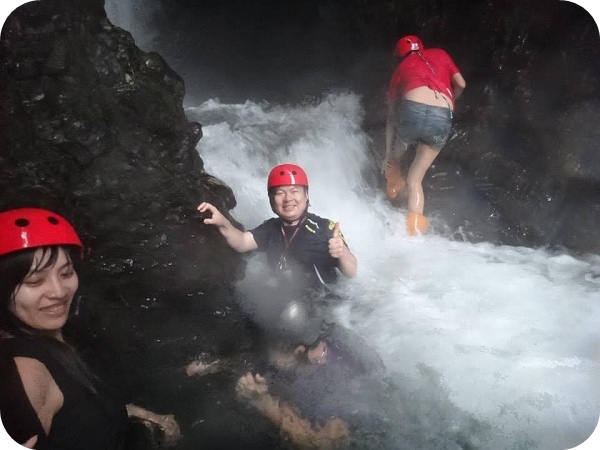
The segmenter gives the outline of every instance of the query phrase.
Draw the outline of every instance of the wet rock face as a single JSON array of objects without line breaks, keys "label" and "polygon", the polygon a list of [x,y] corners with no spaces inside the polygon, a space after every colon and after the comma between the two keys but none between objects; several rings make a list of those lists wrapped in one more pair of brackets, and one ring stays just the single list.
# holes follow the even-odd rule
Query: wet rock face
[{"label": "wet rock face", "polygon": [[0,208],[38,206],[56,210],[71,219],[89,248],[89,260],[104,276],[122,279],[135,277],[139,285],[158,290],[164,285],[193,292],[224,283],[236,276],[239,258],[206,226],[194,216],[196,205],[203,200],[209,200],[227,210],[236,205],[231,189],[203,171],[203,163],[194,147],[202,136],[202,125],[188,122],[183,110],[184,83],[159,54],[141,52],[128,32],[114,26],[107,20],[101,0],[45,0],[25,4],[16,10],[5,23],[0,44],[0,75],[2,83],[0,178]]},{"label": "wet rock face", "polygon": [[[499,242],[515,245],[561,247],[580,252],[600,253],[600,230],[592,225],[600,220],[598,202],[600,195],[600,159],[592,142],[600,138],[600,130],[592,125],[600,120],[600,101],[599,78],[600,60],[598,28],[589,14],[577,5],[561,2],[541,3],[535,0],[509,4],[494,2],[477,9],[479,22],[470,32],[467,26],[460,33],[469,34],[470,44],[455,48],[459,61],[463,61],[469,86],[458,103],[456,135],[445,153],[451,161],[457,162],[470,174],[480,193],[496,209],[501,232]],[[495,15],[489,8],[492,4],[498,7]],[[477,59],[473,58],[473,48],[478,48]]]}]

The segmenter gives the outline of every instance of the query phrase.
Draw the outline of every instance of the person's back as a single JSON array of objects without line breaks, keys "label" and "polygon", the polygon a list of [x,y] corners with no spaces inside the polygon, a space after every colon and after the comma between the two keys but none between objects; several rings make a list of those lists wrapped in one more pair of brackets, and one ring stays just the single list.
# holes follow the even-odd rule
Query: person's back
[{"label": "person's back", "polygon": [[401,99],[405,99],[442,107],[453,107],[454,97],[451,82],[452,76],[458,73],[458,69],[446,51],[438,48],[430,48],[414,52],[406,56],[399,64],[393,74],[386,95],[390,101],[397,101]]},{"label": "person's back", "polygon": [[[418,36],[408,35],[399,39],[393,53],[401,59],[390,80],[386,95],[388,112],[386,121],[385,154],[382,164],[383,173],[386,179],[386,194],[391,201],[406,199],[408,212],[406,219],[406,231],[410,235],[424,234],[428,226],[428,219],[423,215],[425,195],[423,189],[422,182],[425,175],[450,137],[453,122],[455,101],[461,94],[466,86],[466,82],[451,57],[443,50],[438,48],[426,49]],[[402,167],[401,161],[409,145],[417,143],[415,155],[406,174]]]}]

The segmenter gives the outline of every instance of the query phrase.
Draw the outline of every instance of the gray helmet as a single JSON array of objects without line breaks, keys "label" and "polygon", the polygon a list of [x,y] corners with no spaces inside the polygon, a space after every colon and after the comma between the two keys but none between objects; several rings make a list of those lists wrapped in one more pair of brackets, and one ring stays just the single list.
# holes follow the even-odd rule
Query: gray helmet
[{"label": "gray helmet", "polygon": [[299,345],[305,345],[309,347],[317,341],[323,332],[325,323],[323,317],[313,308],[305,302],[296,300],[290,302],[282,305],[274,322],[272,330],[269,334],[274,338],[289,344],[290,346]]}]

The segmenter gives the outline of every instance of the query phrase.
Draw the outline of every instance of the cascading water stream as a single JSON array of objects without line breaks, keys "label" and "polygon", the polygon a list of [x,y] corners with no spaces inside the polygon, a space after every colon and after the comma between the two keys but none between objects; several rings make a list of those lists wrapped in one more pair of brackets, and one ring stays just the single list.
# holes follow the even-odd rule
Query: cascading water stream
[{"label": "cascading water stream", "polygon": [[[212,100],[186,110],[190,118],[203,123],[204,136],[197,147],[207,170],[232,187],[239,203],[232,215],[250,229],[272,215],[267,201],[265,179],[272,165],[288,161],[302,165],[309,175],[311,211],[340,222],[344,233],[359,261],[360,273],[356,279],[346,281],[343,287],[346,299],[336,310],[338,321],[360,333],[383,357],[389,371],[423,383],[424,372],[434,376],[452,404],[493,427],[485,448],[522,448],[567,449],[580,443],[594,431],[600,409],[600,390],[594,380],[599,367],[600,256],[579,257],[537,249],[455,241],[446,236],[433,234],[411,239],[404,231],[404,211],[389,207],[382,193],[370,188],[363,175],[374,168],[368,157],[369,138],[361,129],[362,112],[359,98],[353,94],[331,95],[311,105],[281,107],[251,103],[231,105]],[[424,416],[424,421],[432,430],[440,425]],[[435,402],[425,395],[422,400],[435,408]]]}]

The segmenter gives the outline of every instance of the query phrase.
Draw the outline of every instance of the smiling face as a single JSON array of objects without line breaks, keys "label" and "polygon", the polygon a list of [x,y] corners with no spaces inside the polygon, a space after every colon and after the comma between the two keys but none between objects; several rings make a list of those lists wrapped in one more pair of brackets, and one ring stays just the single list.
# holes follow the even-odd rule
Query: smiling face
[{"label": "smiling face", "polygon": [[9,309],[23,322],[33,328],[61,336],[61,330],[67,319],[71,303],[78,287],[78,278],[71,261],[70,257],[63,248],[59,248],[55,264],[48,264],[51,254],[40,249],[35,252],[30,271],[24,278],[21,284],[16,287],[12,300],[9,305]]},{"label": "smiling face", "polygon": [[308,196],[306,188],[300,185],[291,185],[287,186],[280,186],[273,189],[271,195],[271,203],[273,211],[282,219],[292,225],[296,224],[306,211],[308,204]]}]

